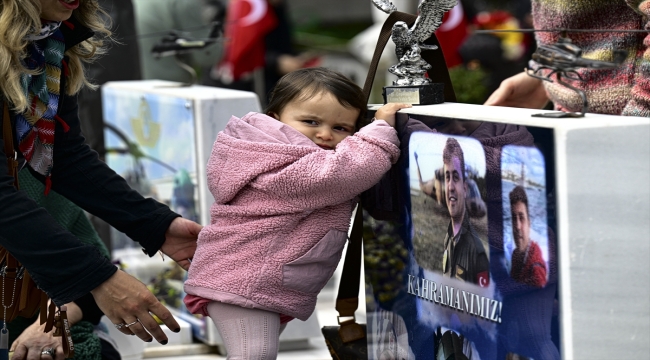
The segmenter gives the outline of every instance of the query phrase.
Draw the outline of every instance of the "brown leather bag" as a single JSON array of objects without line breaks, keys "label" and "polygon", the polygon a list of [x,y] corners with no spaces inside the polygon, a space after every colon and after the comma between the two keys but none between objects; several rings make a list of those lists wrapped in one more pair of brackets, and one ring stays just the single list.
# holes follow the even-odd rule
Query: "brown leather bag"
[{"label": "brown leather bag", "polygon": [[[47,304],[47,295],[37,287],[35,283],[22,265],[5,248],[0,246],[0,286],[2,293],[2,299],[0,313],[0,319],[4,320],[9,323],[18,316],[30,318],[40,309],[42,300]],[[7,163],[10,175],[14,176],[14,185],[18,190],[18,167],[17,156],[13,144],[13,135],[7,103],[3,102],[4,109],[2,119],[3,125],[3,130],[4,150],[7,157]],[[43,311],[44,315],[48,312]]]},{"label": "brown leather bag", "polygon": [[[9,323],[19,316],[27,318],[32,318],[40,308],[40,324],[46,324],[45,329],[46,333],[56,327],[54,336],[65,336],[62,342],[63,349],[67,359],[74,356],[74,349],[67,319],[66,307],[62,306],[58,313],[53,302],[48,306],[48,297],[46,293],[39,289],[29,274],[16,258],[9,253],[4,247],[0,246],[0,285],[1,297],[0,320]],[[19,165],[13,141],[13,134],[7,102],[0,100],[3,104],[2,129],[5,155],[6,153],[9,174],[14,177],[14,186],[19,189],[18,177]]]}]

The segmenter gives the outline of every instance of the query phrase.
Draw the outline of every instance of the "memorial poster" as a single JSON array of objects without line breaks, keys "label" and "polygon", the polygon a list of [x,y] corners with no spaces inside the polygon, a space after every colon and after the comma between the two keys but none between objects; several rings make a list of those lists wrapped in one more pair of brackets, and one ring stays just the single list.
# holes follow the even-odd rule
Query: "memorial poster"
[{"label": "memorial poster", "polygon": [[547,222],[546,169],[543,154],[534,147],[512,146],[489,147],[472,138],[424,131],[411,134],[408,146],[408,161],[401,162],[397,192],[397,201],[403,209],[397,218],[374,215],[372,208],[364,212],[364,251],[367,299],[368,350],[370,359],[559,359],[559,346],[551,336],[557,332],[557,279],[554,238]]}]

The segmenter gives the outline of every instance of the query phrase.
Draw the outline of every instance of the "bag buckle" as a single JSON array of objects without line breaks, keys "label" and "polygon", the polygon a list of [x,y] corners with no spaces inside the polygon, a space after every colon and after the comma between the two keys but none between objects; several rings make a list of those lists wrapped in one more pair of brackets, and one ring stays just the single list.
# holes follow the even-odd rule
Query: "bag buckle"
[{"label": "bag buckle", "polygon": [[[356,319],[354,315],[350,316],[337,316],[337,321],[339,325],[343,325],[356,322]],[[341,318],[348,318],[347,320],[341,321]]]},{"label": "bag buckle", "polygon": [[[15,278],[18,279],[22,279],[26,270],[24,266],[18,267],[20,268],[15,269]],[[2,264],[0,264],[0,276],[5,277],[10,271],[7,265],[2,266]]]},{"label": "bag buckle", "polygon": [[17,270],[16,275],[16,279],[20,279],[19,280],[23,278],[25,271],[26,270],[24,266],[22,266]]},{"label": "bag buckle", "polygon": [[337,316],[337,320],[340,325],[338,332],[341,339],[343,343],[347,343],[361,339],[362,339],[366,336],[363,326],[357,323],[354,316],[344,316],[351,319],[341,322],[341,316]]}]

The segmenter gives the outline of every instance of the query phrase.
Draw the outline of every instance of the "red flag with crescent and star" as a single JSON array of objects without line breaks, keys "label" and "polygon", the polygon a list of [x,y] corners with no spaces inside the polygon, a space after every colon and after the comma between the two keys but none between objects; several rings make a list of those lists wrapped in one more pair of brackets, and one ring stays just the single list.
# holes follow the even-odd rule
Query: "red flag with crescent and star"
[{"label": "red flag with crescent and star", "polygon": [[226,24],[224,37],[225,37],[224,55],[222,60],[218,65],[218,73],[223,82],[236,81],[246,74],[265,65],[265,50],[264,37],[277,26],[277,18],[267,0],[230,0],[228,6]]},{"label": "red flag with crescent and star", "polygon": [[481,272],[476,275],[475,283],[479,285],[481,287],[488,287],[490,282],[489,273],[488,271],[483,271],[485,272]]},{"label": "red flag with crescent and star", "polygon": [[447,67],[450,68],[463,63],[458,51],[458,48],[468,34],[467,29],[467,23],[464,11],[460,2],[455,7],[444,15],[442,24],[435,33],[441,46]]}]

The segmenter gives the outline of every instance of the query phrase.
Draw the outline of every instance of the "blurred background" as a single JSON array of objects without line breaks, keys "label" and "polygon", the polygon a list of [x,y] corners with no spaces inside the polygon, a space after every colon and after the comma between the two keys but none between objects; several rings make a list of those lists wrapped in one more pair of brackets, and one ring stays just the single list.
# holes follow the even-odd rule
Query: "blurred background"
[{"label": "blurred background", "polygon": [[[241,113],[262,110],[275,83],[282,75],[303,67],[323,66],[339,71],[363,87],[381,26],[387,15],[376,9],[369,0],[98,0],[112,21],[115,41],[107,55],[88,67],[89,76],[102,90],[84,90],[78,99],[82,129],[91,147],[145,196],[151,196],[169,204],[176,211],[205,224],[199,213],[208,213],[198,205],[204,196],[200,189],[202,160],[200,145],[201,121],[209,120],[197,110],[213,92],[215,98],[236,96],[216,89],[231,89],[251,92],[250,102],[242,101]],[[531,33],[476,33],[476,30],[532,28],[529,0],[459,0],[459,4],[447,14],[437,32],[458,102],[482,104],[504,79],[522,71],[535,49],[534,38]],[[182,285],[184,273],[168,261],[144,256],[138,246],[98,219],[90,217],[94,226],[120,266],[149,285],[153,292],[183,320],[183,330],[180,335],[169,333],[171,343],[164,347],[142,343],[113,332],[123,359],[162,358],[173,356],[197,360],[223,358],[222,342],[212,325],[185,312],[182,307]],[[337,324],[334,304],[340,268],[321,294],[313,319],[287,330],[282,338],[280,359],[330,359],[320,332],[320,326]],[[370,103],[382,103],[382,86],[391,85],[394,78],[386,69],[397,62],[393,44],[389,40],[376,73]],[[192,140],[187,143],[165,138],[165,123],[171,112],[173,108],[177,125],[184,121]],[[418,0],[393,0],[399,11],[417,14]],[[151,86],[171,88],[165,96],[176,93],[180,101],[163,100],[150,94]],[[358,319],[364,321],[364,303],[362,299]],[[160,126],[160,140],[152,134]],[[124,158],[130,159],[131,165],[123,166]],[[138,122],[139,129],[129,129]]]},{"label": "blurred background", "polygon": [[[217,0],[98,0],[113,20],[114,37],[117,41],[107,56],[90,68],[90,76],[100,85],[107,81],[149,79],[159,79],[255,91],[264,105],[269,91],[281,75],[301,67],[320,66],[335,68],[362,85],[373,53],[380,27],[387,15],[376,9],[369,0],[253,0],[239,1]],[[459,103],[482,103],[501,80],[522,70],[534,49],[533,35],[520,33],[474,34],[474,30],[531,28],[530,0],[459,0],[458,6],[445,15],[444,22],[437,32]],[[151,52],[154,47],[176,40],[204,40],[211,36],[217,39],[211,45],[174,55]],[[395,63],[394,47],[389,40],[376,76],[380,94],[372,93],[371,102],[381,103],[381,86],[392,81],[385,69]],[[417,13],[418,0],[393,0],[400,12]],[[92,103],[92,95],[85,95],[81,104]],[[240,18],[246,18],[247,27],[242,32]]]},{"label": "blurred background", "polygon": [[[249,91],[256,93],[262,110],[274,84],[282,75],[302,67],[325,66],[341,72],[363,87],[381,26],[387,15],[374,7],[370,0],[236,0],[98,0],[112,20],[115,41],[107,55],[88,67],[88,75],[98,86],[110,81],[162,80]],[[445,15],[443,23],[436,33],[440,42],[458,102],[482,104],[504,79],[522,71],[535,49],[534,35],[530,33],[474,33],[477,30],[532,28],[529,0],[459,0],[459,5]],[[80,116],[84,133],[90,146],[104,158],[106,152],[101,92],[85,89],[80,95]],[[382,86],[391,85],[395,77],[386,70],[397,62],[393,43],[388,41],[375,77],[370,103],[382,103]],[[400,12],[417,13],[418,0],[393,0]],[[92,219],[107,246],[111,247],[109,229],[98,219]],[[248,26],[240,27],[244,21]]]}]

